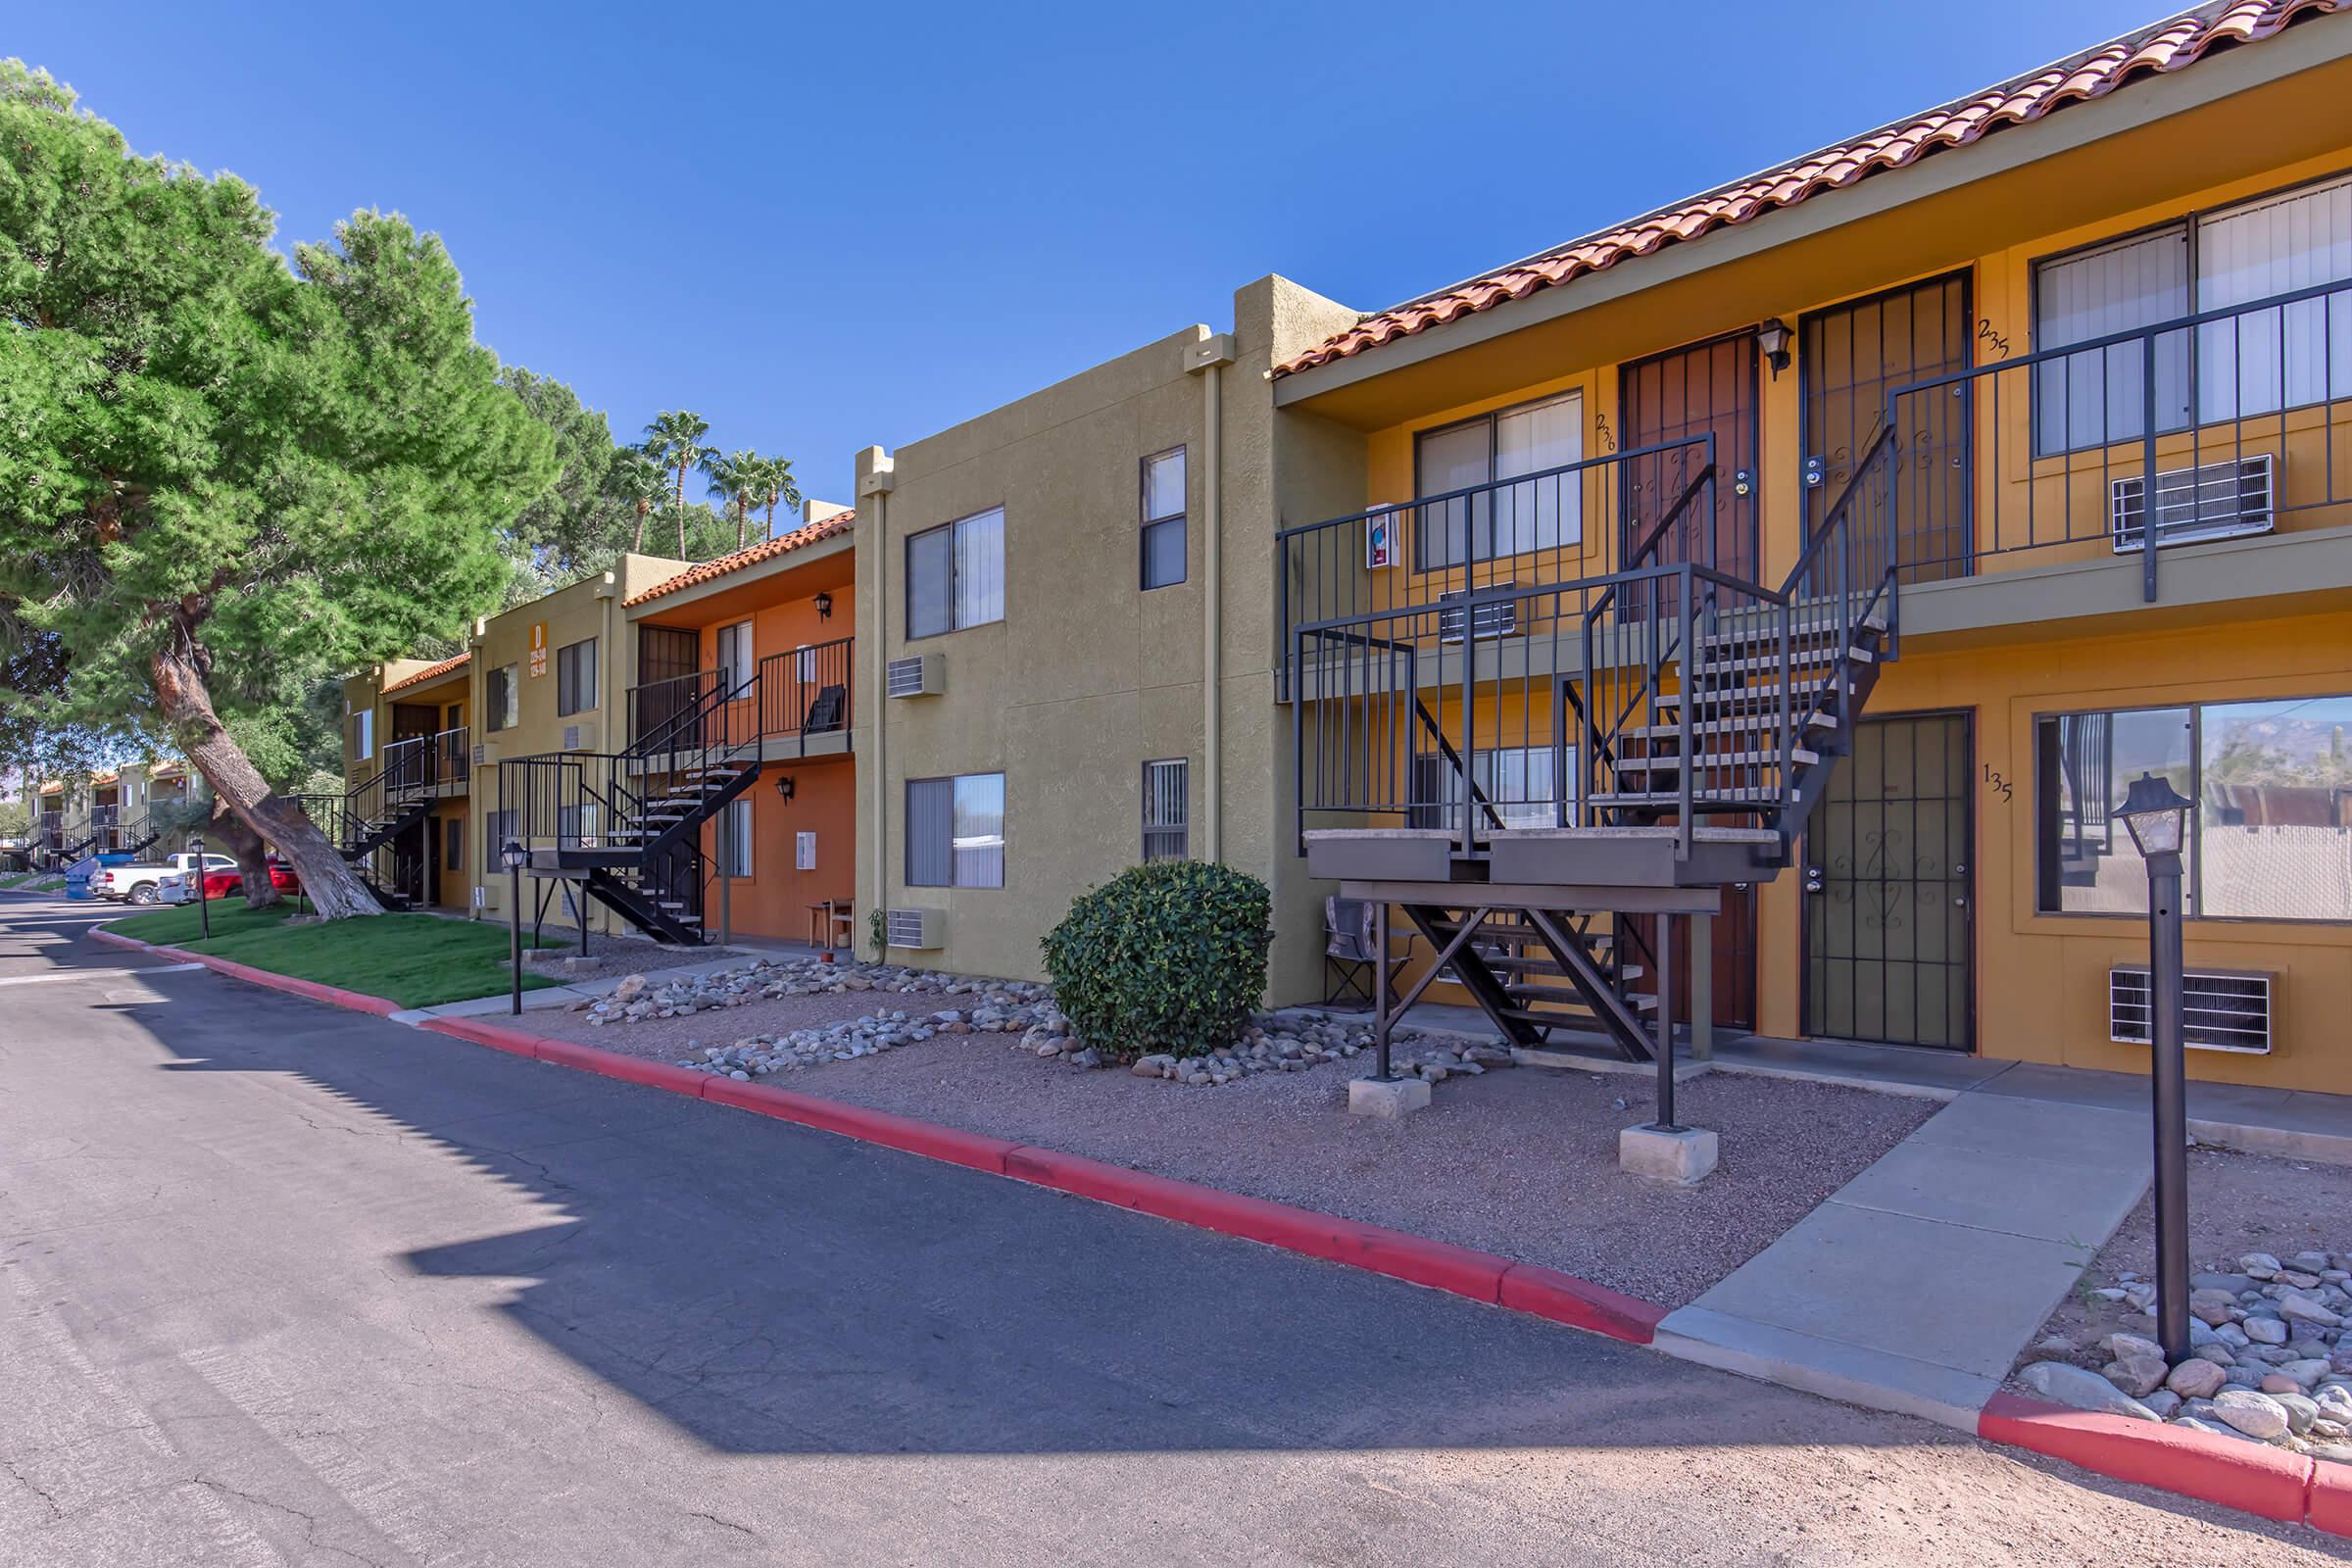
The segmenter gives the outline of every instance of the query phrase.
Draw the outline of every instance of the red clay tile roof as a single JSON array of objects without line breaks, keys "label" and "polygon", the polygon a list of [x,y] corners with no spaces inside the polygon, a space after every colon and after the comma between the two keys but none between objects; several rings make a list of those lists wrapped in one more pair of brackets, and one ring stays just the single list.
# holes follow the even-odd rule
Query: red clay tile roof
[{"label": "red clay tile roof", "polygon": [[850,530],[855,523],[855,511],[844,511],[737,552],[697,564],[624,601],[624,607],[632,607],[701,585]]},{"label": "red clay tile roof", "polygon": [[440,661],[384,686],[379,695],[386,695],[436,680],[466,665],[471,655],[467,653]]},{"label": "red clay tile roof", "polygon": [[2180,71],[2218,49],[2266,38],[2304,19],[2352,8],[2352,0],[2217,0],[1972,96],[1624,224],[1378,314],[1273,368],[1275,378],[1354,355],[1657,250],[1797,203],[1818,192],[1847,186],[1876,172],[1902,168],[1940,148],[1965,146],[2005,125],[2030,123],[2069,104],[2099,98],[2143,75]]}]

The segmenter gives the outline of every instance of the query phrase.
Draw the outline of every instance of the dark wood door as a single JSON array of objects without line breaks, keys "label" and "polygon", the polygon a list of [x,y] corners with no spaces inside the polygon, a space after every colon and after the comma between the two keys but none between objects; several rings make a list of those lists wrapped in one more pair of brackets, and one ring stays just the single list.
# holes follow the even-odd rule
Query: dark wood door
[{"label": "dark wood door", "polygon": [[1971,395],[1966,383],[1905,393],[1910,384],[1969,368],[1974,344],[1969,273],[1962,270],[1808,315],[1800,318],[1799,343],[1808,533],[1822,522],[1830,506],[1846,491],[1856,464],[1888,421],[1889,400],[1896,431],[1891,489],[1902,581],[1932,581],[1969,573],[1971,562]]},{"label": "dark wood door", "polygon": [[1839,760],[1806,832],[1804,857],[1805,1031],[1812,1036],[1963,1050],[1973,1049],[1972,733],[1966,712],[1865,718],[1856,727],[1853,754]]},{"label": "dark wood door", "polygon": [[1749,581],[1757,580],[1759,562],[1757,495],[1757,347],[1753,332],[1741,332],[1628,364],[1620,370],[1619,450],[1628,451],[1712,434],[1715,471],[1711,498],[1703,493],[1639,564],[1634,557],[1705,465],[1707,448],[1698,441],[1626,464],[1618,560],[1629,564],[1694,561]]}]

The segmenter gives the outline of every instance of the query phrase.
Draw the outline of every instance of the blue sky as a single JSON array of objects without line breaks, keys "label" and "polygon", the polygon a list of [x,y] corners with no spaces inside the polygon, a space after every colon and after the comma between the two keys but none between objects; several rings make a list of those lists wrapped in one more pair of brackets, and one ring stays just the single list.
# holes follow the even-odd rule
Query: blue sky
[{"label": "blue sky", "polygon": [[281,238],[317,238],[356,207],[396,209],[445,237],[477,303],[478,334],[506,360],[569,381],[626,436],[664,407],[701,411],[718,442],[792,456],[808,492],[847,501],[853,451],[874,441],[893,448],[1196,320],[1227,325],[1233,287],[1274,270],[1356,307],[1373,310],[2001,78],[2156,18],[2161,0],[1978,0],[1908,6],[1880,0],[1466,7],[1252,4],[1031,7],[438,4],[283,8],[86,1],[16,8],[0,47],[52,70],[142,150],[244,175],[280,216]]}]

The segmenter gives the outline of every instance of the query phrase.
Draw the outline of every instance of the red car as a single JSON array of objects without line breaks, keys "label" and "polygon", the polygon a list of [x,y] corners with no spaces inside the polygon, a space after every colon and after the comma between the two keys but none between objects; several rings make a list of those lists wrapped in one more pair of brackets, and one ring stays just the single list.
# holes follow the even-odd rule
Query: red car
[{"label": "red car", "polygon": [[[207,872],[204,879],[204,897],[208,900],[219,900],[242,894],[241,871],[224,869]],[[301,885],[297,874],[289,863],[273,858],[267,863],[272,887],[282,896],[295,896],[301,892]]]}]

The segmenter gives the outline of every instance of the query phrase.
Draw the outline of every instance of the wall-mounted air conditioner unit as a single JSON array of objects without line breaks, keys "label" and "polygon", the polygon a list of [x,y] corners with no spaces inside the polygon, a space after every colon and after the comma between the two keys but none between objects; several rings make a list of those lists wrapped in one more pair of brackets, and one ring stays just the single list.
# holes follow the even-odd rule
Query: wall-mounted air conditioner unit
[{"label": "wall-mounted air conditioner unit", "polygon": [[886,693],[892,699],[923,697],[937,695],[944,691],[944,656],[937,654],[926,654],[890,661],[886,667]]},{"label": "wall-mounted air conditioner unit", "polygon": [[[1487,601],[1472,605],[1464,602],[1466,591],[1441,595],[1439,602],[1439,634],[1441,643],[1460,643],[1463,639],[1465,622],[1470,626],[1472,637],[1482,640],[1515,635],[1520,630],[1516,616],[1520,602],[1514,599]],[[1494,585],[1502,588],[1515,588],[1514,584]]]},{"label": "wall-mounted air conditioner unit", "polygon": [[497,911],[501,906],[500,889],[495,883],[476,884],[472,889],[471,906],[477,911]]},{"label": "wall-mounted air conditioner unit", "polygon": [[567,724],[564,728],[562,750],[568,751],[595,750],[598,744],[599,726],[594,720]]},{"label": "wall-mounted air conditioner unit", "polygon": [[886,929],[890,947],[918,951],[939,949],[945,945],[945,911],[920,908],[893,908],[887,911]]},{"label": "wall-mounted air conditioner unit", "polygon": [[[2267,454],[2157,472],[2155,510],[2158,547],[2270,532],[2274,525],[2275,458]],[[2143,528],[2148,511],[2144,478],[2135,476],[2110,481],[2112,549],[2119,554],[2143,548]]]},{"label": "wall-mounted air conditioner unit", "polygon": [[[2259,971],[2190,970],[2183,974],[2183,1041],[2188,1048],[2244,1054],[2271,1053],[2275,976]],[[2110,970],[2110,1038],[2117,1043],[2149,1045],[2153,1036],[2149,971],[2145,965],[2117,965]]]},{"label": "wall-mounted air conditioner unit", "polygon": [[497,759],[497,750],[495,745],[490,743],[476,743],[472,748],[472,766],[479,767],[495,762]]}]

